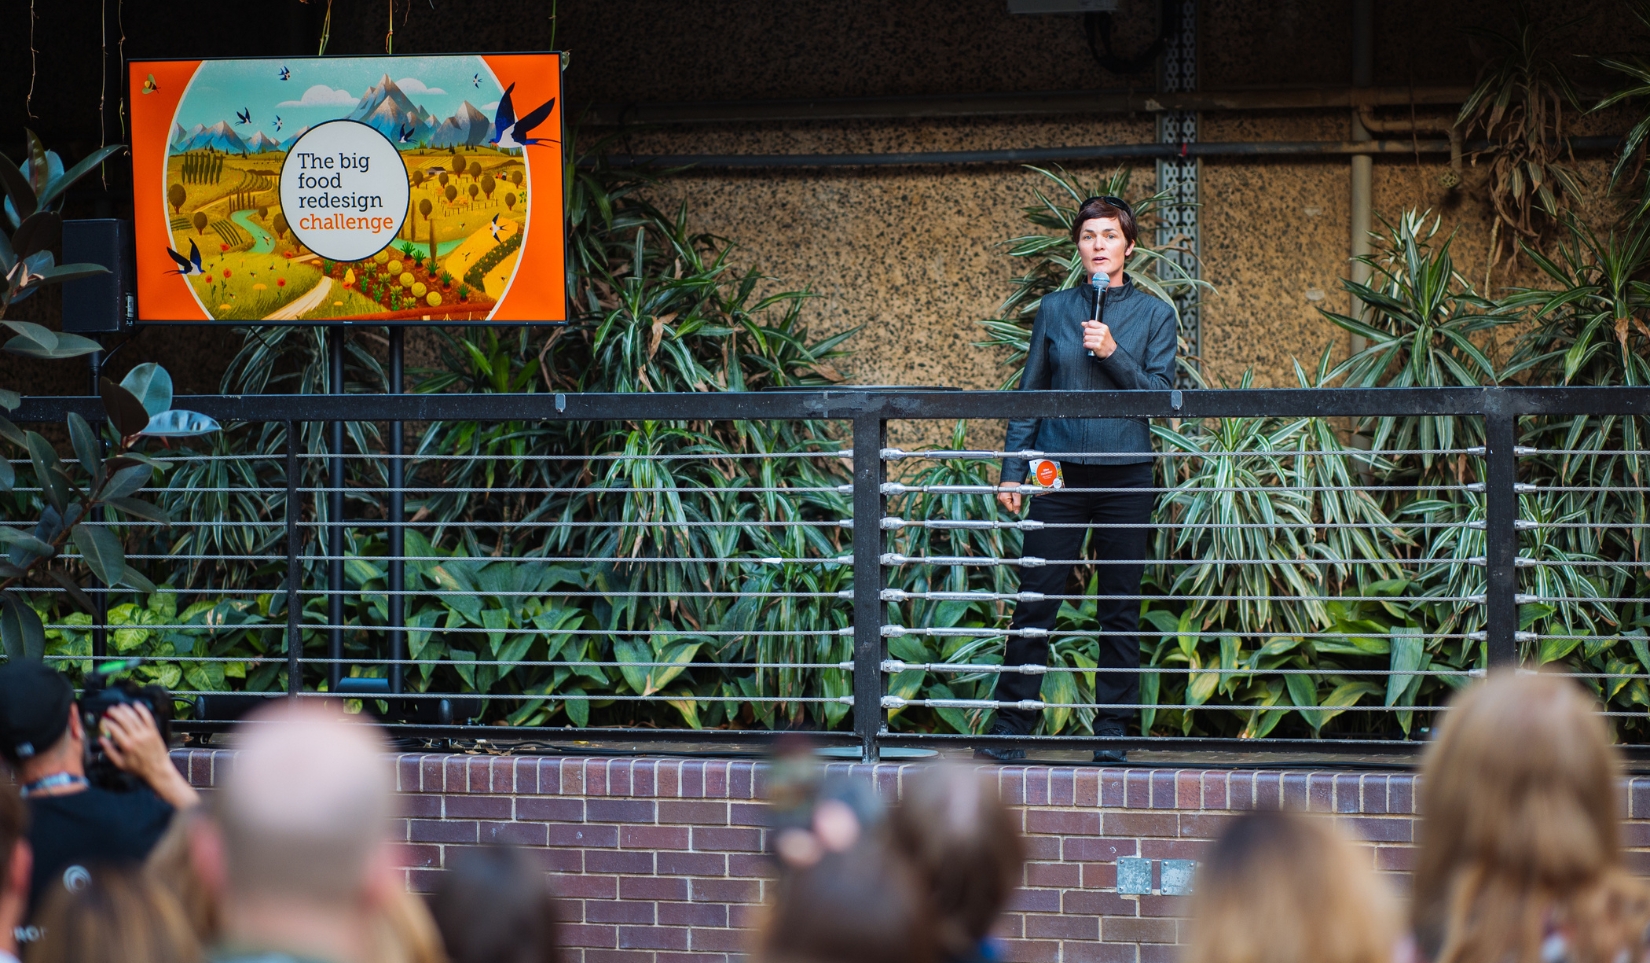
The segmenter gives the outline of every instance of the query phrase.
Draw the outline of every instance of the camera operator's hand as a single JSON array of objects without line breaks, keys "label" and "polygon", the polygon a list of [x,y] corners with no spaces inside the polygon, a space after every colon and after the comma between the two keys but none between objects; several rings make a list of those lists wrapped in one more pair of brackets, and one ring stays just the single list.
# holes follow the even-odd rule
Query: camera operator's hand
[{"label": "camera operator's hand", "polygon": [[140,702],[111,706],[103,716],[102,731],[97,735],[104,750],[115,766],[142,779],[160,797],[180,810],[199,803],[199,795],[171,762],[168,749],[148,708]]}]

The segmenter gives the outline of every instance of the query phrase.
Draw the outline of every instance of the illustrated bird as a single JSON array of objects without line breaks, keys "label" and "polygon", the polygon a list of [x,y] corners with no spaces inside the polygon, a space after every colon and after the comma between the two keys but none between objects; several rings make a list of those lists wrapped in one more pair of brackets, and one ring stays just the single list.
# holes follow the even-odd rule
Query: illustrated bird
[{"label": "illustrated bird", "polygon": [[243,125],[251,123],[250,110],[248,108],[236,112],[238,120],[238,124]]},{"label": "illustrated bird", "polygon": [[499,223],[499,216],[495,214],[492,219],[489,225],[489,229],[492,237],[495,242],[500,241],[500,234],[502,229]]},{"label": "illustrated bird", "polygon": [[555,97],[549,100],[534,110],[518,119],[514,112],[511,95],[515,84],[511,83],[501,97],[494,119],[495,134],[491,142],[504,149],[523,148],[528,145],[560,143],[556,139],[530,137],[531,132],[548,118],[555,104]]},{"label": "illustrated bird", "polygon": [[141,88],[141,94],[149,94],[158,91],[159,88],[152,73],[146,76],[147,77]]},{"label": "illustrated bird", "polygon": [[472,84],[474,88],[479,88],[480,84],[480,80],[479,73],[474,73],[472,79]]},{"label": "illustrated bird", "polygon": [[283,65],[279,70],[278,74],[280,81],[286,81],[290,79],[290,72],[289,68]]},{"label": "illustrated bird", "polygon": [[403,126],[400,130],[398,139],[400,143],[408,143],[415,131],[414,126]]},{"label": "illustrated bird", "polygon": [[200,252],[195,241],[190,240],[190,256],[186,258],[168,246],[167,251],[172,260],[179,266],[178,270],[165,272],[182,276],[199,275],[204,274]]},{"label": "illustrated bird", "polygon": [[282,129],[282,121],[278,114],[274,119],[274,128],[277,133]]}]

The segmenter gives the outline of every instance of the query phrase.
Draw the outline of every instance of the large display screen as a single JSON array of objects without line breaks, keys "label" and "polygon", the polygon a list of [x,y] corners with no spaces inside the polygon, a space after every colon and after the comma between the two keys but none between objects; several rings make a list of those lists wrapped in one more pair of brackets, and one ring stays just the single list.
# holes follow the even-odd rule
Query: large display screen
[{"label": "large display screen", "polygon": [[558,53],[172,61],[135,61],[129,64],[139,323],[311,324],[560,323],[566,315],[561,72]]}]

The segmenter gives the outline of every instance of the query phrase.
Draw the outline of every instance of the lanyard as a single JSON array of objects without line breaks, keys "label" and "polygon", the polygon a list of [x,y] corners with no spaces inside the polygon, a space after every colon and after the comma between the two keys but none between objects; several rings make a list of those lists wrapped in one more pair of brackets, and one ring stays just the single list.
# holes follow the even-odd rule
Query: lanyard
[{"label": "lanyard", "polygon": [[89,785],[86,777],[65,772],[58,772],[38,779],[20,788],[19,795],[25,798],[43,791],[68,786],[83,788]]}]

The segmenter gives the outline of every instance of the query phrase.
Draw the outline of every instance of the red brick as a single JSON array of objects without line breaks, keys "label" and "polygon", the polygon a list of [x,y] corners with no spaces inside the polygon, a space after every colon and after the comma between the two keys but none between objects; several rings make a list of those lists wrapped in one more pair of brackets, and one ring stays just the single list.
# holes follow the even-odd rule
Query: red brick
[{"label": "red brick", "polygon": [[614,947],[617,943],[617,928],[613,926],[578,924],[560,925],[557,932],[558,940],[569,946],[584,947]]},{"label": "red brick", "polygon": [[542,847],[549,845],[547,827],[544,823],[492,822],[480,823],[480,837],[482,841],[523,846]]},{"label": "red brick", "polygon": [[1311,795],[1309,791],[1309,778],[1311,774],[1306,772],[1292,771],[1282,774],[1282,805],[1287,808],[1299,811],[1309,809],[1311,802]]},{"label": "red brick", "polygon": [[1202,859],[1212,842],[1201,840],[1177,839],[1168,840],[1148,838],[1141,841],[1140,856],[1152,859]]},{"label": "red brick", "polygon": [[735,928],[748,929],[755,928],[760,922],[764,908],[761,904],[728,904],[726,908],[728,912],[728,925]]},{"label": "red brick", "polygon": [[401,816],[413,818],[440,818],[442,814],[443,797],[435,794],[404,794],[396,797]]},{"label": "red brick", "polygon": [[585,853],[585,863],[586,869],[593,872],[627,874],[650,874],[654,872],[655,858],[654,853],[641,851],[590,850]]},{"label": "red brick", "polygon": [[618,878],[610,875],[580,874],[551,874],[550,879],[550,887],[559,897],[570,899],[614,900],[618,898]]},{"label": "red brick", "polygon": [[1201,771],[1177,771],[1175,775],[1174,789],[1175,797],[1175,808],[1185,810],[1195,810],[1202,806],[1203,794],[1202,775]]},{"label": "red brick", "polygon": [[726,852],[763,852],[762,830],[746,828],[720,828],[694,826],[692,830],[692,847],[695,851]]},{"label": "red brick", "polygon": [[1189,909],[1189,898],[1184,896],[1142,895],[1138,897],[1139,907],[1139,916],[1144,917],[1172,918],[1185,917]]},{"label": "red brick", "polygon": [[1182,813],[1179,818],[1181,838],[1213,839],[1218,836],[1234,817],[1229,815],[1214,813]]},{"label": "red brick", "polygon": [[1126,790],[1127,774],[1126,770],[1111,769],[1102,769],[1099,774],[1100,784],[1099,794],[1100,798],[1099,805],[1106,807],[1121,807],[1125,805],[1127,794]]},{"label": "red brick", "polygon": [[1060,891],[1053,889],[1033,889],[1021,888],[1011,894],[1007,909],[1029,913],[1035,912],[1056,913],[1060,911]]},{"label": "red brick", "polygon": [[1143,918],[1124,918],[1110,917],[1103,920],[1101,927],[1101,938],[1113,943],[1174,943],[1176,939],[1176,921],[1171,919]]},{"label": "red brick", "polygon": [[607,799],[591,798],[586,801],[586,818],[595,821],[608,821],[620,823],[652,823],[655,819],[655,803],[651,800],[619,799]]},{"label": "red brick", "polygon": [[754,780],[755,764],[743,761],[734,761],[729,764],[727,775],[727,794],[730,799],[754,799]]},{"label": "red brick", "polygon": [[474,843],[478,841],[478,824],[473,821],[431,820],[410,820],[408,841],[415,842],[456,843]]},{"label": "red brick", "polygon": [[677,795],[686,798],[701,798],[705,797],[704,780],[704,769],[705,763],[701,760],[684,760],[681,765],[678,777]]},{"label": "red brick", "polygon": [[573,799],[562,797],[533,796],[516,799],[516,818],[522,820],[537,820],[567,822],[579,822],[585,819],[584,803],[583,799]]},{"label": "red brick", "polygon": [[1077,806],[1091,807],[1100,805],[1100,772],[1093,769],[1084,769],[1076,772],[1074,776],[1073,804]]},{"label": "red brick", "polygon": [[761,901],[761,887],[759,882],[753,880],[715,879],[693,879],[691,883],[691,901],[698,902],[754,903]]},{"label": "red brick", "polygon": [[663,875],[678,875],[700,877],[718,877],[726,875],[729,857],[723,854],[663,851],[656,854],[657,872]]},{"label": "red brick", "polygon": [[765,803],[733,802],[728,804],[728,824],[736,826],[744,826],[767,827],[770,822],[770,807]]},{"label": "red brick", "polygon": [[396,865],[401,868],[439,868],[441,864],[441,847],[436,845],[399,845],[397,849],[397,857]]},{"label": "red brick", "polygon": [[1130,808],[1146,809],[1151,807],[1151,772],[1142,770],[1125,770],[1123,774],[1124,784],[1124,805]]},{"label": "red brick", "polygon": [[1158,809],[1177,809],[1177,802],[1178,780],[1176,771],[1165,771],[1155,771],[1150,773],[1151,796],[1151,808]]},{"label": "red brick", "polygon": [[1006,940],[1003,945],[1003,959],[1008,963],[1059,963],[1061,946],[1060,942],[1046,941]]},{"label": "red brick", "polygon": [[1068,862],[1109,862],[1118,858],[1137,855],[1138,846],[1133,838],[1093,837],[1069,837],[1064,839],[1061,853],[1064,860]]},{"label": "red brick", "polygon": [[1413,820],[1409,817],[1396,817],[1376,818],[1355,816],[1341,818],[1340,823],[1349,831],[1358,837],[1373,842],[1411,842],[1413,838]]},{"label": "red brick", "polygon": [[729,804],[725,802],[660,800],[657,804],[657,821],[662,824],[681,824],[723,826],[728,824]]},{"label": "red brick", "polygon": [[1138,945],[1139,963],[1181,963],[1180,959],[1182,955],[1180,947],[1169,944],[1158,944],[1144,943]]},{"label": "red brick", "polygon": [[1035,887],[1075,888],[1081,886],[1081,866],[1073,863],[1030,863],[1025,866],[1024,881],[1025,885]]},{"label": "red brick", "polygon": [[619,930],[619,944],[621,948],[687,950],[689,945],[689,930],[683,927],[645,926],[621,926]]},{"label": "red brick", "polygon": [[541,869],[547,872],[559,872],[576,873],[584,870],[584,851],[579,849],[547,848],[528,850],[529,856],[534,859]]},{"label": "red brick", "polygon": [[1061,838],[1056,836],[1038,835],[1024,838],[1025,851],[1027,859],[1050,861],[1057,861],[1061,859]]},{"label": "red brick", "polygon": [[771,858],[766,855],[756,854],[730,854],[726,857],[727,863],[727,875],[735,877],[747,877],[770,878],[775,875],[775,867]]},{"label": "red brick", "polygon": [[1027,913],[1024,918],[1025,936],[1029,939],[1095,940],[1099,938],[1099,921],[1097,917]]},{"label": "red brick", "polygon": [[1026,832],[1044,834],[1067,835],[1099,835],[1102,817],[1098,811],[1037,809],[1029,808],[1025,812]]},{"label": "red brick", "polygon": [[585,954],[585,963],[654,963],[654,952],[646,949],[586,949]]},{"label": "red brick", "polygon": [[597,923],[651,924],[655,921],[654,903],[624,899],[615,900],[584,900],[584,918],[586,922]]},{"label": "red brick", "polygon": [[1115,887],[1116,879],[1116,862],[1102,862],[1100,863],[1083,863],[1083,888],[1088,889],[1109,889]]},{"label": "red brick", "polygon": [[549,846],[588,848],[616,848],[618,844],[618,827],[609,825],[549,823],[547,827],[547,838]]},{"label": "red brick", "polygon": [[689,850],[689,830],[685,827],[671,826],[625,825],[620,827],[620,847],[628,849],[671,850]]},{"label": "red brick", "polygon": [[751,937],[750,931],[739,929],[722,929],[710,927],[695,927],[690,932],[690,940],[692,948],[697,951],[701,950],[743,953],[749,948]]},{"label": "red brick", "polygon": [[1064,767],[1054,769],[1050,771],[1049,794],[1049,806],[1064,807],[1077,805],[1075,789],[1076,770]]},{"label": "red brick", "polygon": [[1146,836],[1167,837],[1178,837],[1178,816],[1172,813],[1140,812],[1106,812],[1104,816],[1104,832],[1109,836],[1127,836],[1142,837]]},{"label": "red brick", "polygon": [[619,878],[619,899],[624,900],[671,900],[678,901],[688,899],[688,880],[678,877],[627,876]]},{"label": "red brick", "polygon": [[695,927],[727,927],[729,923],[728,907],[722,904],[674,902],[660,902],[657,906],[658,921],[662,925],[675,925]]},{"label": "red brick", "polygon": [[1108,917],[1135,917],[1137,910],[1137,905],[1135,901],[1110,892],[1082,891],[1067,891],[1062,896],[1062,912]]},{"label": "red brick", "polygon": [[1228,808],[1228,774],[1224,772],[1209,771],[1201,774],[1202,795],[1197,808],[1208,810],[1224,810]]},{"label": "red brick", "polygon": [[1136,963],[1136,947],[1132,944],[1126,944],[1099,942],[1073,942],[1064,945],[1063,963]]}]

